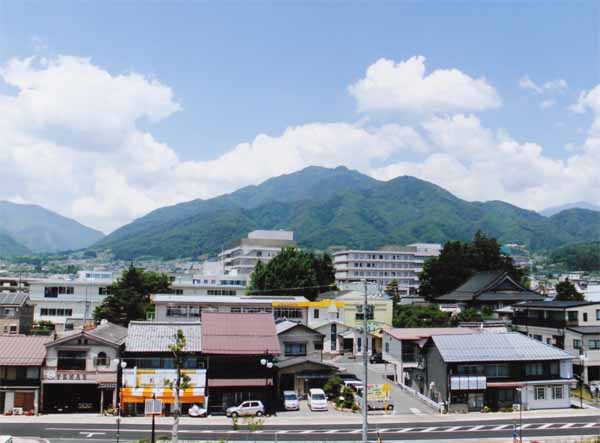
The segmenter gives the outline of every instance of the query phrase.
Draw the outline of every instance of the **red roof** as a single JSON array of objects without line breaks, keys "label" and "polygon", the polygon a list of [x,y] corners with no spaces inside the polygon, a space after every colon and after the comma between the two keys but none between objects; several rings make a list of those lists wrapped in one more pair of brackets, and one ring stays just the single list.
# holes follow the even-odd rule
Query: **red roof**
[{"label": "red roof", "polygon": [[52,337],[44,336],[5,335],[0,335],[0,366],[41,366],[46,356],[46,349],[45,344],[52,341]]},{"label": "red roof", "polygon": [[202,316],[202,352],[206,354],[253,355],[271,354],[279,356],[280,350],[274,319],[272,313],[230,313],[204,312]]}]

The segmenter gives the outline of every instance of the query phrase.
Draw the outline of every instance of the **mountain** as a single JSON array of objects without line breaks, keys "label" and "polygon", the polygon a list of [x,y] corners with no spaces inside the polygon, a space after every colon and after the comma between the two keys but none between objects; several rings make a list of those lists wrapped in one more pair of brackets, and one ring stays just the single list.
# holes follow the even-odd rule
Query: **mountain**
[{"label": "mountain", "polygon": [[310,167],[301,171],[270,179],[259,185],[246,187],[232,193],[206,200],[196,200],[156,210],[115,231],[94,245],[93,250],[109,249],[119,258],[129,259],[144,256],[167,258],[187,257],[215,253],[253,229],[292,229],[300,246],[321,249],[334,245],[361,248],[374,248],[389,244],[405,244],[413,242],[444,242],[450,240],[470,240],[478,228],[504,242],[522,243],[534,250],[552,248],[589,239],[590,232],[600,232],[600,220],[586,213],[567,211],[560,216],[548,217],[500,201],[470,202],[460,199],[437,185],[409,176],[403,176],[387,181],[380,181],[343,167],[333,168]]},{"label": "mountain", "polygon": [[5,257],[25,255],[29,254],[30,252],[26,247],[20,244],[14,240],[7,234],[3,232],[0,232],[0,257]]},{"label": "mountain", "polygon": [[559,213],[565,210],[573,209],[577,208],[581,209],[585,209],[600,212],[600,205],[598,205],[583,201],[578,201],[580,202],[571,203],[558,206],[551,207],[540,211],[540,214],[549,217]]},{"label": "mountain", "polygon": [[93,244],[103,237],[103,233],[85,226],[71,219],[65,217],[36,205],[20,204],[4,201],[0,201],[0,230],[14,241],[32,252],[52,252],[85,248]]}]

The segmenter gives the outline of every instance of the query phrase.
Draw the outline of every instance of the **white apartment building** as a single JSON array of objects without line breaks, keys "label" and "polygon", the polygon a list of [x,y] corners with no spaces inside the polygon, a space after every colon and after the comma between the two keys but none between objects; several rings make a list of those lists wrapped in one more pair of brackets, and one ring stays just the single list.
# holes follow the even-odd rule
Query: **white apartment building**
[{"label": "white apartment building", "polygon": [[44,279],[29,279],[30,300],[35,305],[34,316],[34,321],[49,321],[55,324],[58,332],[69,330],[79,327],[92,320],[94,310],[109,293],[109,288],[114,280],[112,273],[101,271],[80,271],[75,279],[67,276],[60,276]]},{"label": "white apartment building", "polygon": [[294,235],[293,231],[273,230],[256,230],[249,233],[247,237],[240,240],[233,247],[223,251],[218,255],[218,259],[223,263],[224,274],[250,275],[259,261],[266,263],[278,254],[284,247],[291,246],[295,246]]},{"label": "white apartment building", "polygon": [[418,274],[422,271],[424,261],[439,255],[442,248],[441,244],[434,244],[418,243],[399,248],[376,250],[345,250],[334,253],[335,278],[338,284],[352,283],[365,279],[370,282],[377,283],[384,287],[393,280],[397,281],[401,296],[415,294],[419,286]]},{"label": "white apartment building", "polygon": [[221,296],[235,296],[244,295],[247,283],[248,275],[240,275],[230,274],[231,275],[220,274],[212,275],[198,274],[190,276],[175,277],[171,285],[174,294],[179,295],[198,295]]}]

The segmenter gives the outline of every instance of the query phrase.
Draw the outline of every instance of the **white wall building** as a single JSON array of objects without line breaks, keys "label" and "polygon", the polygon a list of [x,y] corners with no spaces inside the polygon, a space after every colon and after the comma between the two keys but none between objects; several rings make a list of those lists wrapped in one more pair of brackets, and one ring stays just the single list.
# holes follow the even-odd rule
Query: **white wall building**
[{"label": "white wall building", "polygon": [[365,279],[369,281],[379,283],[383,288],[393,280],[397,280],[401,296],[415,294],[419,286],[418,274],[422,271],[424,261],[428,259],[439,255],[442,247],[440,244],[424,244],[419,243],[400,248],[380,250],[347,250],[336,252],[334,256],[335,277],[337,283],[341,284],[355,282]]},{"label": "white wall building", "polygon": [[111,272],[97,271],[79,271],[77,278],[70,278],[66,276],[61,276],[45,279],[29,279],[30,291],[30,300],[35,305],[34,316],[34,321],[50,321],[55,324],[58,332],[69,330],[79,327],[92,320],[94,310],[109,293],[109,287],[113,282],[113,276]]},{"label": "white wall building", "polygon": [[272,259],[286,246],[295,246],[294,235],[292,231],[268,230],[256,230],[249,233],[247,237],[238,241],[236,245],[221,252],[218,256],[219,260],[223,263],[223,267],[225,274],[248,275],[252,273],[258,261],[265,263]]},{"label": "white wall building", "polygon": [[235,296],[244,295],[248,279],[248,275],[237,275],[234,273],[227,275],[222,274],[212,275],[198,274],[191,276],[176,277],[171,286],[175,295],[200,295],[223,296]]}]

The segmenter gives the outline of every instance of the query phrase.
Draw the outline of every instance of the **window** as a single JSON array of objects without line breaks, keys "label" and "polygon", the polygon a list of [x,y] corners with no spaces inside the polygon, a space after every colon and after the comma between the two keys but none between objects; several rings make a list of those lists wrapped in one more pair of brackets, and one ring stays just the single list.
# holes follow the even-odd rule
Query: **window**
[{"label": "window", "polygon": [[[355,318],[357,320],[363,320],[363,310],[364,306],[361,304],[362,305],[357,305],[357,308]],[[374,306],[372,305],[367,305],[367,320],[373,320],[374,318]]]},{"label": "window", "polygon": [[96,365],[99,366],[109,366],[110,363],[106,353],[104,352],[99,352],[96,359]]},{"label": "window", "polygon": [[26,374],[26,378],[31,380],[32,379],[39,379],[40,375],[40,368],[36,367],[27,367]]},{"label": "window", "polygon": [[543,375],[544,371],[543,364],[541,363],[532,363],[526,365],[526,375],[529,376],[539,376]]},{"label": "window", "polygon": [[274,315],[275,319],[283,318],[290,319],[302,319],[302,310],[298,308],[274,308]]},{"label": "window", "polygon": [[207,291],[207,295],[219,295],[230,296],[234,296],[236,295],[236,291],[235,290],[223,289],[208,289]]},{"label": "window", "polygon": [[201,317],[201,308],[198,306],[190,306],[189,309],[189,316],[192,317]]},{"label": "window", "polygon": [[40,315],[43,316],[64,316],[71,317],[72,315],[72,309],[63,309],[45,308],[41,308],[40,311]]},{"label": "window", "polygon": [[230,310],[231,313],[241,313],[241,307],[237,306],[239,307],[231,307]]},{"label": "window", "polygon": [[535,386],[534,389],[534,396],[535,400],[544,400],[545,398],[545,386]]},{"label": "window", "polygon": [[362,350],[362,337],[358,337],[357,342],[357,352],[361,352]]},{"label": "window", "polygon": [[168,317],[186,317],[187,315],[187,306],[167,306],[166,315]]},{"label": "window", "polygon": [[17,334],[18,330],[17,325],[11,324],[9,328],[9,334]]},{"label": "window", "polygon": [[503,377],[509,377],[509,368],[508,364],[492,364],[485,366],[485,375],[492,378]]},{"label": "window", "polygon": [[563,399],[563,386],[553,386],[552,391],[552,398],[555,399]]},{"label": "window", "polygon": [[322,351],[323,349],[323,341],[314,341],[314,349],[317,351]]},{"label": "window", "polygon": [[552,340],[551,338],[547,338],[546,341],[547,344],[550,345],[552,344]]},{"label": "window", "polygon": [[600,310],[596,310],[596,320],[600,320]]},{"label": "window", "polygon": [[331,351],[336,351],[337,349],[337,325],[336,323],[332,323],[330,329],[330,335]]},{"label": "window", "polygon": [[588,313],[585,312],[581,315],[583,315],[583,322],[587,322],[588,320]]},{"label": "window", "polygon": [[64,287],[66,286],[54,286],[50,287],[45,287],[44,290],[44,296],[47,298],[54,298],[58,297],[59,294],[73,294],[74,292],[74,288],[70,286]]},{"label": "window", "polygon": [[387,353],[391,352],[389,350],[389,342],[386,342],[384,346],[386,354]]},{"label": "window", "polygon": [[582,349],[582,340],[578,339],[574,339],[573,342],[573,348],[576,349]]},{"label": "window", "polygon": [[110,295],[111,291],[110,292],[110,287],[102,287],[98,288],[98,294],[101,295]]},{"label": "window", "polygon": [[306,343],[284,343],[284,355],[287,356],[304,356],[307,354],[306,349]]},{"label": "window", "polygon": [[533,334],[532,337],[534,339],[538,341],[542,341],[542,336],[537,334]]},{"label": "window", "polygon": [[576,311],[567,311],[568,319],[568,321],[572,322],[576,322],[578,319],[578,312]]},{"label": "window", "polygon": [[594,350],[600,349],[600,340],[590,340],[589,339],[588,344],[589,349]]},{"label": "window", "polygon": [[58,351],[58,370],[86,370],[86,359],[87,351]]},{"label": "window", "polygon": [[314,319],[318,319],[320,314],[320,313],[319,309],[314,309],[313,313],[313,317]]}]

